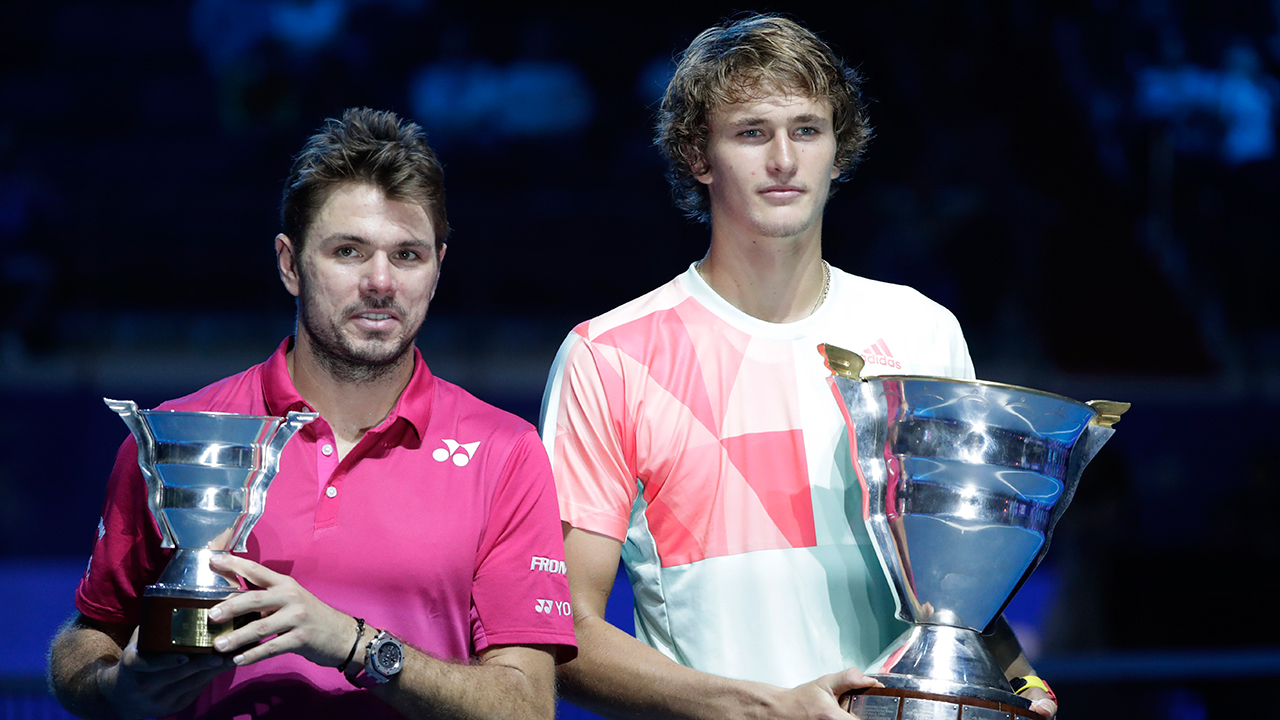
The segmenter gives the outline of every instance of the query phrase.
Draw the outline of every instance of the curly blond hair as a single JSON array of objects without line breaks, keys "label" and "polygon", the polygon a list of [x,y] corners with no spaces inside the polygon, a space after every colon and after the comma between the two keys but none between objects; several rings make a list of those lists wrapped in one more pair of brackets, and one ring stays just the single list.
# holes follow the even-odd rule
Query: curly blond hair
[{"label": "curly blond hair", "polygon": [[859,160],[871,134],[859,87],[861,80],[820,38],[794,21],[776,14],[753,14],[704,30],[681,55],[659,109],[656,139],[669,164],[668,176],[677,206],[689,216],[704,223],[711,221],[708,188],[696,178],[708,170],[706,157],[710,113],[719,106],[758,98],[777,90],[830,102],[837,148],[835,163],[840,172],[835,182],[847,179]]}]

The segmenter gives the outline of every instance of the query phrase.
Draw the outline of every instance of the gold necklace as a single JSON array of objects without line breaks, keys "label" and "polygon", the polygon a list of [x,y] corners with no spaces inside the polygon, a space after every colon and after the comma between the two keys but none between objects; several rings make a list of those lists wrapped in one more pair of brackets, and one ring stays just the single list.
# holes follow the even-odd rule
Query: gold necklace
[{"label": "gold necklace", "polygon": [[[822,259],[823,277],[823,283],[821,292],[817,300],[808,315],[812,315],[823,303],[828,295],[830,282],[830,267],[826,261]],[[695,270],[709,286],[709,281],[703,269],[704,258],[695,263]]]},{"label": "gold necklace", "polygon": [[815,304],[808,315],[815,313],[825,300],[828,294],[830,281],[830,271],[829,266],[825,260],[822,261],[823,273],[823,283],[821,292]]}]

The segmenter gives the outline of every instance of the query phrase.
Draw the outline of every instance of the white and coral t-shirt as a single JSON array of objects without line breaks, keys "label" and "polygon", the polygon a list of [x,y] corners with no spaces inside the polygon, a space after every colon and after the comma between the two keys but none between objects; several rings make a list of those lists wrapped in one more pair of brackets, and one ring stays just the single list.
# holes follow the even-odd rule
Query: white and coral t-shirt
[{"label": "white and coral t-shirt", "polygon": [[744,314],[716,294],[693,268],[652,292],[575,328],[556,355],[543,403],[542,434],[553,464],[562,519],[574,527],[619,539],[634,593],[637,637],[682,664],[719,675],[792,686],[847,667],[865,667],[907,626],[894,617],[895,604],[861,519],[861,491],[853,473],[844,423],[817,346],[825,342],[860,353],[867,362],[863,375],[911,374],[973,378],[974,372],[959,325],[951,313],[911,288],[868,280],[832,268],[828,297],[814,314],[794,323],[769,323]]}]

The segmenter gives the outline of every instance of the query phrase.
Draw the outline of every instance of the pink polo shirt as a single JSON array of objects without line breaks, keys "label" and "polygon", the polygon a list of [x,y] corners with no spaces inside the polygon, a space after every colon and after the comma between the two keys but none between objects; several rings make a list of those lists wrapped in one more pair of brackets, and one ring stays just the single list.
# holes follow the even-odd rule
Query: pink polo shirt
[{"label": "pink polo shirt", "polygon": [[[492,644],[557,644],[560,662],[576,654],[558,510],[548,458],[532,425],[482,402],[456,386],[434,377],[416,350],[414,375],[390,414],[339,462],[332,430],[322,417],[303,427],[286,446],[267,497],[266,510],[250,536],[245,557],[290,576],[328,605],[366,621],[437,657],[463,662]],[[155,582],[171,553],[160,548],[159,530],[148,509],[133,437],[122,444],[109,481],[97,543],[76,595],[77,608],[86,616],[103,622],[137,624],[144,586]],[[347,716],[354,713],[397,715],[367,692],[354,689],[334,668],[318,666],[290,653],[222,674],[181,717]],[[285,354],[292,341],[287,338],[267,361],[159,408],[275,415],[309,408],[289,378]]]}]

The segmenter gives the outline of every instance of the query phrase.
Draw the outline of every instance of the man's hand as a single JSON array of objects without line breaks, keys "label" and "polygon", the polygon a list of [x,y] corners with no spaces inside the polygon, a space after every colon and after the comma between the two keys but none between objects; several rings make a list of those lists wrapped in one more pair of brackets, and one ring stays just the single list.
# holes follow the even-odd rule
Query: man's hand
[{"label": "man's hand", "polygon": [[844,694],[856,689],[884,686],[856,669],[850,668],[841,672],[830,674],[783,692],[779,712],[775,717],[820,720],[849,720],[854,717],[840,707],[840,699]]},{"label": "man's hand", "polygon": [[295,653],[318,665],[336,667],[345,660],[352,646],[355,623],[353,618],[326,605],[291,578],[246,559],[227,554],[210,559],[214,570],[238,574],[261,589],[242,593],[213,607],[208,614],[212,620],[222,621],[254,611],[261,613],[263,617],[215,640],[215,649],[225,652],[271,638],[261,644],[246,650],[233,658],[235,665],[246,665],[286,653]]},{"label": "man's hand", "polygon": [[137,650],[138,630],[135,628],[117,663],[102,670],[99,681],[102,694],[120,717],[160,717],[174,714],[190,705],[213,679],[232,665],[222,657],[214,654],[189,656],[173,653],[140,655]]},{"label": "man's hand", "polygon": [[1047,693],[1037,688],[1031,688],[1025,690],[1021,695],[1032,702],[1031,710],[1050,720],[1055,717],[1058,708],[1056,704]]}]

